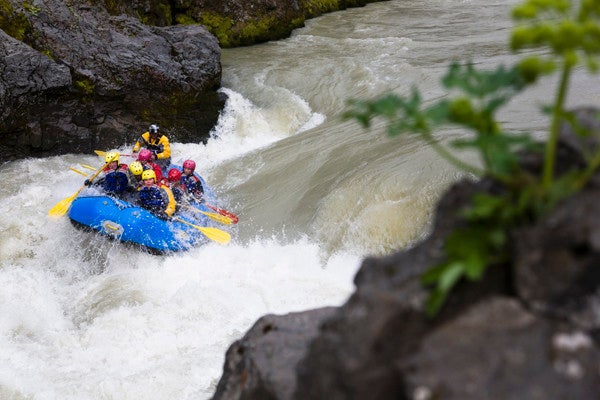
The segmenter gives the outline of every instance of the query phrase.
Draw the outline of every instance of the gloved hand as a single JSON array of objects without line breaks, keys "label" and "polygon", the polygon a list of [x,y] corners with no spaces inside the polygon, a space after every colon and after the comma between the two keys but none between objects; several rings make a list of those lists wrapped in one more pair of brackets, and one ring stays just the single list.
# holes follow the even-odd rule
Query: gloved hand
[{"label": "gloved hand", "polygon": [[87,186],[91,186],[92,182],[88,179],[87,178],[84,182],[84,185]]},{"label": "gloved hand", "polygon": [[158,152],[154,150],[153,149],[152,153],[155,160],[159,158],[158,156]]},{"label": "gloved hand", "polygon": [[170,221],[172,218],[167,213],[163,211],[159,216],[159,218],[160,218],[166,221]]}]

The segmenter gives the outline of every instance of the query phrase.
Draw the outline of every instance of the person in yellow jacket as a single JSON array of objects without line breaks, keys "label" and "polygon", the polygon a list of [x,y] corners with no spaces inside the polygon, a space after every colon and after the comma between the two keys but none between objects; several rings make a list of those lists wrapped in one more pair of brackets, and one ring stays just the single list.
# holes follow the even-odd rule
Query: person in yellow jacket
[{"label": "person in yellow jacket", "polygon": [[165,174],[171,162],[171,157],[170,142],[166,135],[159,133],[159,126],[155,124],[151,124],[148,131],[143,133],[136,142],[132,151],[134,154],[140,151],[140,149],[145,148],[149,150],[153,153],[154,159],[153,161],[159,165]]},{"label": "person in yellow jacket", "polygon": [[169,220],[176,210],[176,202],[170,188],[163,185],[157,185],[155,172],[152,170],[145,170],[142,174],[142,185],[139,191],[139,202],[140,206],[147,209],[160,218]]}]

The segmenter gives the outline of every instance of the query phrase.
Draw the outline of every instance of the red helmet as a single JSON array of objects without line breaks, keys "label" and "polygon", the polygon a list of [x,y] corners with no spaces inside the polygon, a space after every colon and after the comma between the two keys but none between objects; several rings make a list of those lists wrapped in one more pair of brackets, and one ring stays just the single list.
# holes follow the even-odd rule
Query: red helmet
[{"label": "red helmet", "polygon": [[150,150],[146,149],[142,149],[139,153],[138,158],[139,161],[150,161],[152,157],[152,153]]},{"label": "red helmet", "polygon": [[193,171],[195,170],[196,164],[193,160],[185,160],[183,164],[183,168],[191,169]]},{"label": "red helmet", "polygon": [[180,181],[181,177],[181,172],[177,169],[170,169],[168,173],[168,180],[172,182],[175,181]]}]

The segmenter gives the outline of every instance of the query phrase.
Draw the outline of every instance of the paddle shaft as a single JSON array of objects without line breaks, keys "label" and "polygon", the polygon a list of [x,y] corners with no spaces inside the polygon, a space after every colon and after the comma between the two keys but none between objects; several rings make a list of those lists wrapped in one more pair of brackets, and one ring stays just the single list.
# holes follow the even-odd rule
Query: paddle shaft
[{"label": "paddle shaft", "polygon": [[239,218],[234,214],[228,211],[209,204],[208,203],[204,203],[205,205],[218,213],[231,219],[232,223],[237,224],[239,220]]},{"label": "paddle shaft", "polygon": [[[95,153],[100,156],[106,156],[107,153],[103,151],[99,150],[94,150]],[[120,153],[120,156],[132,157],[135,155],[129,154],[124,154]]]},{"label": "paddle shaft", "polygon": [[180,204],[183,208],[206,215],[208,217],[218,222],[229,225],[232,223],[232,220],[228,217],[221,215],[213,213],[206,212],[198,209],[194,207],[183,204]]},{"label": "paddle shaft", "polygon": [[87,177],[87,174],[83,172],[72,167],[71,166],[70,170],[79,174],[83,176]]}]

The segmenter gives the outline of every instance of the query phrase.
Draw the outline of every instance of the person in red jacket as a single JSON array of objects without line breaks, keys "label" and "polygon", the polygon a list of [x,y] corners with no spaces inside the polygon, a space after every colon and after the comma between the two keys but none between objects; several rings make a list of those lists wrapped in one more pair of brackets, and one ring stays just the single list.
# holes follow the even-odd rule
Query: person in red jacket
[{"label": "person in red jacket", "polygon": [[150,169],[154,171],[156,176],[157,183],[164,183],[163,180],[162,170],[160,166],[152,161],[153,156],[151,151],[147,149],[143,149],[139,152],[137,160],[142,164],[144,170],[148,170]]},{"label": "person in red jacket", "polygon": [[187,193],[186,187],[181,184],[181,179],[182,173],[177,169],[173,168],[168,171],[168,180],[170,188],[174,196],[175,200],[179,203],[186,199]]},{"label": "person in red jacket", "polygon": [[191,194],[199,201],[201,202],[204,191],[201,180],[194,174],[196,163],[192,160],[186,160],[183,164],[183,173],[181,177],[181,184],[186,188],[187,192]]}]

